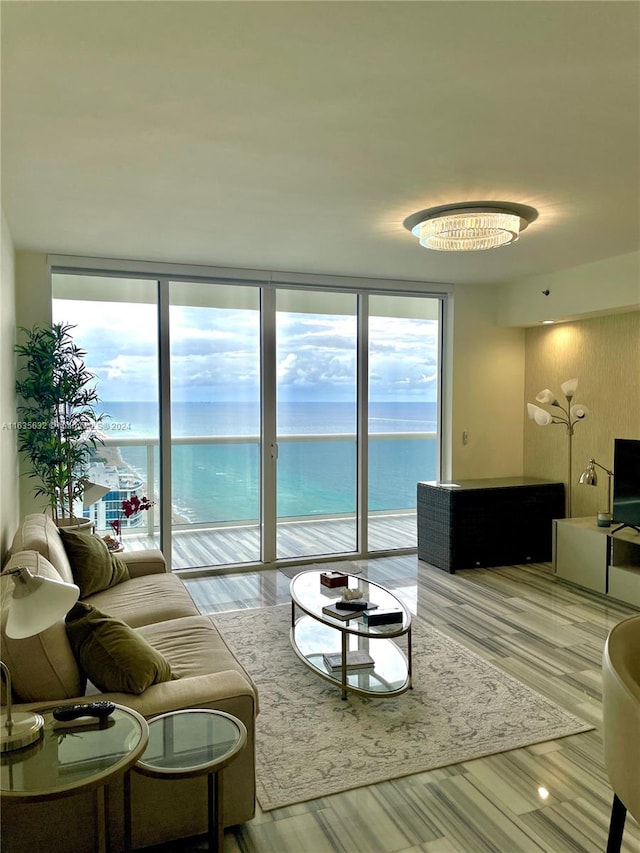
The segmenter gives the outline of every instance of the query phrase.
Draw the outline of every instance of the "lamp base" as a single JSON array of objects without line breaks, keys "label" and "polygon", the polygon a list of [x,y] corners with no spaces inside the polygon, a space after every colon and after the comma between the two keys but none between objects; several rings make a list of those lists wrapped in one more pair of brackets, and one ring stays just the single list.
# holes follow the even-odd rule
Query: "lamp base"
[{"label": "lamp base", "polygon": [[23,748],[32,744],[40,738],[44,724],[44,719],[40,714],[24,712],[19,712],[12,715],[12,725],[10,730],[7,729],[7,715],[3,713],[0,717],[0,752],[4,753]]},{"label": "lamp base", "polygon": [[610,527],[612,523],[612,514],[609,512],[597,512],[597,527]]}]

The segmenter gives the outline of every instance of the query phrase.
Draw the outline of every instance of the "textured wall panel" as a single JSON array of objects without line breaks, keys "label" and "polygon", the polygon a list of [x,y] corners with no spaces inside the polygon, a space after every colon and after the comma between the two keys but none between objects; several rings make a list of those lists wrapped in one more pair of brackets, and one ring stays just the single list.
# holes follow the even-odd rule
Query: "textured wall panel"
[{"label": "textured wall panel", "polygon": [[[613,438],[640,438],[640,311],[622,314],[588,319],[565,324],[527,329],[525,347],[525,402],[535,402],[536,393],[548,387],[564,402],[559,385],[565,380],[578,377],[578,388],[573,401],[587,405],[590,413],[588,419],[577,424],[573,440],[572,489],[572,517],[591,516],[606,508],[607,475],[601,472],[597,487],[581,486],[577,481],[589,458],[594,458],[609,469],[613,463]],[[539,426],[527,419],[524,431],[524,474],[568,481],[568,441],[565,427],[561,425]]]}]

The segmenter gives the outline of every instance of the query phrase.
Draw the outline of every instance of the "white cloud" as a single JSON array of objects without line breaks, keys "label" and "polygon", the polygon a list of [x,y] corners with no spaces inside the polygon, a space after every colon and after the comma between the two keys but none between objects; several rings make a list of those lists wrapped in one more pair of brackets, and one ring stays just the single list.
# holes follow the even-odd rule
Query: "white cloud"
[{"label": "white cloud", "polygon": [[[257,311],[173,306],[171,317],[172,386],[177,399],[233,399],[234,389],[242,396],[259,385],[259,319]],[[63,300],[54,304],[54,317],[77,325],[74,336],[87,353],[87,365],[100,377],[99,392],[103,399],[155,399],[157,392],[157,318],[155,306],[144,304],[91,303]],[[348,316],[286,314],[277,313],[277,375],[281,397],[288,399],[353,399],[355,392],[356,364],[356,317]],[[370,386],[372,399],[436,399],[438,360],[438,323],[413,319],[372,317],[370,323]]]}]

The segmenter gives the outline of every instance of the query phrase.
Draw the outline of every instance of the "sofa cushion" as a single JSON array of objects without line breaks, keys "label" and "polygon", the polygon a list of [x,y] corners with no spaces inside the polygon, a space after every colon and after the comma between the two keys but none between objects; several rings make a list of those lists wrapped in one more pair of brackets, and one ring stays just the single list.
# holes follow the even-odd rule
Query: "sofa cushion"
[{"label": "sofa cushion", "polygon": [[42,513],[27,515],[16,532],[11,548],[11,553],[33,550],[38,552],[50,563],[55,567],[63,581],[73,583],[74,581],[69,561],[57,527],[51,518]]},{"label": "sofa cushion", "polygon": [[230,651],[216,627],[213,617],[202,615],[177,619],[138,628],[137,633],[165,657],[170,664],[172,672],[182,679],[190,677],[232,671],[239,672],[258,693],[250,676]]},{"label": "sofa cushion", "polygon": [[71,568],[75,583],[80,587],[80,599],[109,588],[129,579],[129,574],[126,564],[109,550],[100,536],[79,531],[60,528],[60,534]]},{"label": "sofa cushion", "polygon": [[86,601],[101,610],[122,620],[134,628],[144,625],[197,614],[198,610],[184,584],[176,574],[164,573],[134,577],[124,583],[115,586],[89,597]]},{"label": "sofa cushion", "polygon": [[[63,619],[39,634],[23,639],[13,639],[6,636],[4,631],[8,604],[11,599],[14,586],[13,581],[7,578],[2,580],[3,588],[2,617],[2,658],[10,670],[15,697],[25,701],[63,700],[84,695],[86,680],[77,663],[67,636]],[[27,567],[35,574],[56,580],[61,580],[59,573],[38,551],[22,551],[12,555],[5,568],[5,572],[13,568]]]},{"label": "sofa cushion", "polygon": [[139,694],[153,684],[171,680],[173,676],[169,664],[159,652],[153,648],[134,630],[120,620],[108,616],[85,602],[78,602],[66,616],[67,635],[82,670],[93,684],[103,692],[117,691]]}]

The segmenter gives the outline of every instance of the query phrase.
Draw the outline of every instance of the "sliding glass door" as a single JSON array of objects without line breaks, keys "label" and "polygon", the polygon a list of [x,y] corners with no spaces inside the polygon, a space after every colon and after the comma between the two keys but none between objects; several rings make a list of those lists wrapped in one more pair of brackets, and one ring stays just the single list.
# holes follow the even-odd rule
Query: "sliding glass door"
[{"label": "sliding glass door", "polygon": [[355,295],[278,289],[276,297],[277,455],[277,557],[281,559],[357,551],[356,497],[357,493],[356,419],[357,299]]},{"label": "sliding glass door", "polygon": [[260,516],[260,289],[225,284],[177,281],[169,284],[170,387],[171,407],[171,490],[173,566],[193,567],[261,561]]}]

